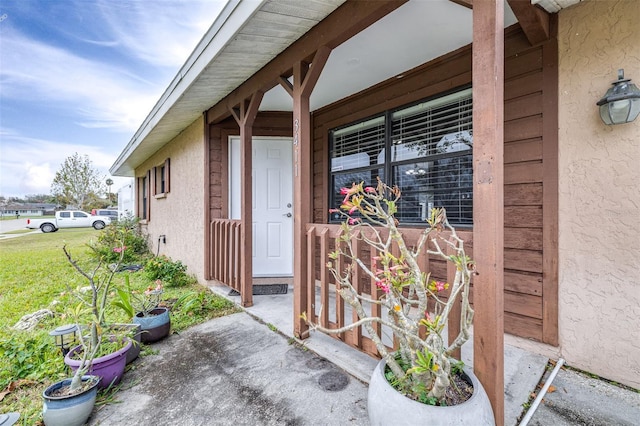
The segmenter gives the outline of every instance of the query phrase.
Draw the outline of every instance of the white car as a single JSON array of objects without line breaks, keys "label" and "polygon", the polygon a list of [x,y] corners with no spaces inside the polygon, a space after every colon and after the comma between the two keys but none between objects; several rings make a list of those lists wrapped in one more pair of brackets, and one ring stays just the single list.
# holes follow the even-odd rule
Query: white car
[{"label": "white car", "polygon": [[54,218],[40,219],[27,219],[27,224],[26,228],[31,229],[41,229],[44,233],[54,232],[61,228],[92,227],[97,230],[103,229],[107,225],[111,223],[111,218],[106,216],[93,216],[88,213],[81,211],[57,211]]}]

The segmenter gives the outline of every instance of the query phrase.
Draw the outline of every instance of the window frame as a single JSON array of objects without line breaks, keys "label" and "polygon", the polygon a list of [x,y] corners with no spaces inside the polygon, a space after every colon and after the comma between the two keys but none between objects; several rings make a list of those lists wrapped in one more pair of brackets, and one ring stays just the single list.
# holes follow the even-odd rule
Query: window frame
[{"label": "window frame", "polygon": [[170,160],[168,157],[163,163],[153,168],[153,174],[154,178],[153,187],[153,195],[156,199],[160,198],[164,198],[170,191]]},{"label": "window frame", "polygon": [[[329,142],[328,157],[328,188],[329,194],[328,199],[331,208],[338,208],[342,199],[334,189],[336,176],[351,174],[364,173],[380,170],[384,182],[391,185],[397,184],[395,173],[396,168],[403,166],[446,159],[460,159],[470,164],[463,169],[471,172],[471,186],[453,188],[449,191],[440,191],[432,190],[430,193],[432,197],[437,193],[442,194],[448,192],[453,192],[467,190],[471,190],[471,209],[466,222],[450,221],[458,227],[469,228],[473,226],[473,192],[472,178],[473,174],[472,123],[472,110],[473,102],[472,98],[471,85],[465,85],[448,91],[407,104],[377,113],[329,130],[328,135]],[[393,116],[423,103],[431,103],[455,94],[460,94],[459,102],[464,102],[467,98],[469,103],[468,107],[470,118],[468,122],[463,121],[459,123],[468,127],[467,133],[472,138],[467,145],[471,147],[460,152],[440,153],[433,153],[426,155],[402,159],[394,161],[390,158],[395,145],[393,139],[394,125]],[[341,157],[334,157],[335,133],[351,127],[356,128],[359,124],[374,120],[379,117],[384,117],[383,126],[384,141],[383,142],[384,156],[381,163],[375,164],[371,160],[369,165],[343,170],[335,170],[332,166],[333,160]],[[423,224],[422,220],[402,220],[403,225],[412,226]],[[328,223],[338,223],[342,221],[341,217],[329,214]],[[434,108],[439,107],[436,102]],[[465,160],[466,155],[471,158]],[[465,200],[461,193],[461,200]],[[462,113],[463,108],[459,107]],[[375,181],[370,183],[375,185]]]},{"label": "window frame", "polygon": [[150,218],[150,190],[151,174],[151,170],[148,170],[144,176],[138,177],[138,186],[137,190],[138,206],[138,216],[143,223],[148,221]]}]

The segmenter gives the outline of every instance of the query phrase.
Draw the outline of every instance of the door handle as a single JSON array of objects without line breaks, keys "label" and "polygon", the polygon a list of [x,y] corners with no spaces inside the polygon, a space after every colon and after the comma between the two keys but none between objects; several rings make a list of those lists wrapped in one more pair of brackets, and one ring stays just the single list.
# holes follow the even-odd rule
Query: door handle
[{"label": "door handle", "polygon": [[292,217],[292,213],[288,212],[290,213],[283,214],[283,216],[290,217],[288,218]]}]

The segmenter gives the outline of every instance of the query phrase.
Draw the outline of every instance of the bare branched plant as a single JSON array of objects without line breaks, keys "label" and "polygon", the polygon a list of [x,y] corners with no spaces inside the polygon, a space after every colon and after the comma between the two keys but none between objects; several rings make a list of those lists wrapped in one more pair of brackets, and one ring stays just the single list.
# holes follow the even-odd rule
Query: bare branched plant
[{"label": "bare branched plant", "polygon": [[[336,241],[336,250],[329,254],[330,260],[327,265],[336,282],[337,292],[358,315],[359,320],[341,328],[329,329],[314,323],[309,323],[311,329],[330,334],[337,334],[363,326],[393,374],[396,387],[407,396],[440,404],[451,383],[452,367],[458,364],[451,354],[468,340],[474,312],[469,301],[470,280],[474,270],[474,263],[465,253],[463,241],[449,223],[444,209],[432,208],[425,228],[414,248],[407,245],[395,217],[400,191],[397,187],[391,188],[379,180],[377,187],[364,187],[363,183],[342,189],[344,197],[340,210],[332,209],[331,213],[340,213],[344,218],[341,235]],[[456,273],[452,283],[432,280],[430,272],[422,270],[418,260],[425,250],[428,255],[436,256],[455,265]],[[378,299],[359,292],[353,282],[355,268],[359,268],[382,291]],[[456,303],[461,304],[460,333],[451,343],[446,343],[443,333]],[[398,349],[388,348],[374,328],[375,322],[390,329]],[[365,242],[373,253],[371,265],[366,264],[358,255],[354,247],[356,239]],[[372,304],[382,305],[383,316],[372,316],[365,307]],[[337,270],[334,263],[339,258],[346,260],[344,270]],[[308,320],[305,312],[303,318]]]}]

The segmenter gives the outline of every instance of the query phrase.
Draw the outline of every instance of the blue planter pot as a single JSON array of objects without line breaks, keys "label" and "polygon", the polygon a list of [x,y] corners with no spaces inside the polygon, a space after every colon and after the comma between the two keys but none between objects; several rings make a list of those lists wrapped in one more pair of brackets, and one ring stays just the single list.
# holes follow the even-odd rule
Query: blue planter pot
[{"label": "blue planter pot", "polygon": [[52,394],[62,388],[71,384],[71,379],[66,379],[58,382],[48,387],[43,393],[44,404],[43,405],[43,419],[46,426],[80,426],[84,425],[91,414],[93,410],[96,398],[99,379],[97,376],[83,376],[82,382],[93,381],[92,385],[80,393],[70,396],[52,396]]},{"label": "blue planter pot", "polygon": [[149,315],[144,316],[140,312],[133,318],[132,322],[141,326],[142,330],[141,339],[142,343],[153,343],[169,335],[170,329],[170,317],[168,308],[160,307],[152,310]]}]

